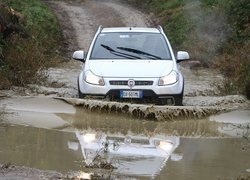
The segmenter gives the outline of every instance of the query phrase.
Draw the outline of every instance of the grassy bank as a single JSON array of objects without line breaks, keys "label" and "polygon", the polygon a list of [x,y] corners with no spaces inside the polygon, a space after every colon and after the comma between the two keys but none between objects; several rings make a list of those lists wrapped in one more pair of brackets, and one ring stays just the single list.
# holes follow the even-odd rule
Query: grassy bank
[{"label": "grassy bank", "polygon": [[250,98],[250,71],[249,44],[250,24],[249,20],[250,14],[250,3],[246,0],[241,0],[237,1],[233,0],[147,0],[143,1],[137,0],[127,0],[136,5],[152,12],[159,18],[159,22],[164,28],[175,50],[180,50],[184,49],[190,52],[192,60],[199,60],[206,67],[215,67],[224,75],[225,79],[220,88],[222,91],[228,94],[242,93],[246,95]]},{"label": "grassy bank", "polygon": [[20,1],[12,0],[2,0],[0,3],[0,66],[0,89],[6,89],[10,88],[14,85],[19,86],[24,86],[29,83],[36,83],[46,76],[42,71],[53,64],[57,56],[54,52],[58,52],[58,48],[62,37],[59,25],[56,18],[43,2],[40,0],[24,0]]}]

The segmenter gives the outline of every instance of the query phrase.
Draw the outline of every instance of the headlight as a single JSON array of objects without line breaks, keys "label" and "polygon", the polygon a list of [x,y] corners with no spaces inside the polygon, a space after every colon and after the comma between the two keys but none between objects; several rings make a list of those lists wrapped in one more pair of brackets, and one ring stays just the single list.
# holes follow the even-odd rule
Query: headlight
[{"label": "headlight", "polygon": [[104,82],[103,78],[95,75],[90,71],[88,71],[85,73],[85,77],[84,79],[87,83],[91,84],[96,85],[104,86]]},{"label": "headlight", "polygon": [[169,75],[162,77],[159,79],[159,86],[161,86],[173,84],[177,82],[179,78],[178,73],[176,71],[172,71]]}]

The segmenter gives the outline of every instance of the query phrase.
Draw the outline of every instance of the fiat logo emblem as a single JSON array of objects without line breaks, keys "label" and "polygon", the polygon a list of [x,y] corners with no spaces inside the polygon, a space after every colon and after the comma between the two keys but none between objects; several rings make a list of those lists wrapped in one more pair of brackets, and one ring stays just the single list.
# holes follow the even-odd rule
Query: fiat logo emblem
[{"label": "fiat logo emblem", "polygon": [[128,82],[128,86],[132,89],[135,85],[135,81],[133,79],[129,79]]}]

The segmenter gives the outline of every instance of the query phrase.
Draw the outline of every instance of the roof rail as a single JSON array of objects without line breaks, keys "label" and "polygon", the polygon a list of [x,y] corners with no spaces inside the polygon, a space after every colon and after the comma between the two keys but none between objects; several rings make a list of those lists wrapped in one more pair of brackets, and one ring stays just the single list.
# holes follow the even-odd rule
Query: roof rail
[{"label": "roof rail", "polygon": [[102,31],[103,27],[101,24],[98,28],[97,32],[100,33]]},{"label": "roof rail", "polygon": [[162,26],[158,25],[157,28],[161,33],[163,33],[163,29]]}]

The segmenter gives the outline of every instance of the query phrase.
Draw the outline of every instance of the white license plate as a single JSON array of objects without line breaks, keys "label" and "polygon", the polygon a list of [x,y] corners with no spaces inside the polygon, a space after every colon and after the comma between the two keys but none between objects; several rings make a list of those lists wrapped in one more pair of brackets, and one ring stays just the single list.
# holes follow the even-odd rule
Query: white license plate
[{"label": "white license plate", "polygon": [[121,90],[120,93],[120,97],[123,98],[142,98],[143,96],[143,91],[135,91]]}]

